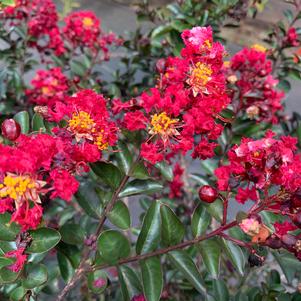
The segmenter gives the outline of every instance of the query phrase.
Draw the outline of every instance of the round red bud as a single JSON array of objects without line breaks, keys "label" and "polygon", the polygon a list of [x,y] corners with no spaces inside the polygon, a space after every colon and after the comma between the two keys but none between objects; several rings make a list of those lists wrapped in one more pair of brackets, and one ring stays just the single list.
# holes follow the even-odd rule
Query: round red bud
[{"label": "round red bud", "polygon": [[13,119],[8,119],[4,120],[1,126],[2,136],[11,141],[17,140],[16,139],[20,136],[21,130],[21,128],[19,124]]},{"label": "round red bud", "polygon": [[273,235],[271,236],[265,241],[265,245],[273,249],[280,249],[282,247],[282,243],[280,239],[277,237]]},{"label": "round red bud", "polygon": [[218,195],[218,193],[216,189],[211,186],[207,185],[203,185],[199,190],[199,198],[203,201],[207,203],[211,203],[215,201],[217,199]]},{"label": "round red bud", "polygon": [[281,239],[281,240],[283,243],[284,244],[289,247],[294,246],[296,244],[297,240],[298,239],[294,236],[290,234],[286,234],[282,236]]}]

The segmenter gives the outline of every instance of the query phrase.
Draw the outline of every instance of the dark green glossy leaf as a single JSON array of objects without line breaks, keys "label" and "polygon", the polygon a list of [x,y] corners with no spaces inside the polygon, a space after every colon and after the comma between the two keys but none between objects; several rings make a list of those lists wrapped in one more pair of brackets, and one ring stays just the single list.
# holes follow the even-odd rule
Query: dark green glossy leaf
[{"label": "dark green glossy leaf", "polygon": [[43,118],[40,114],[36,113],[33,115],[32,122],[32,131],[37,132],[46,132],[46,128],[45,127]]},{"label": "dark green glossy leaf", "polygon": [[145,215],[140,233],[137,240],[136,249],[137,254],[142,254],[150,252],[157,248],[160,241],[160,231],[161,227],[160,212],[160,204],[157,200],[151,204],[151,205]]},{"label": "dark green glossy leaf", "polygon": [[212,239],[205,240],[201,242],[198,244],[198,248],[201,254],[204,263],[208,271],[211,275],[213,278],[217,278],[219,274],[220,260],[221,251],[220,246],[216,239],[212,238]]},{"label": "dark green glossy leaf", "polygon": [[117,150],[115,154],[118,164],[118,166],[123,173],[128,175],[132,166],[133,162],[133,157],[126,144],[121,141],[120,140],[117,144]]},{"label": "dark green glossy leaf", "polygon": [[112,210],[108,215],[108,219],[109,219],[111,223],[120,228],[124,230],[130,228],[131,224],[131,219],[129,210],[125,203],[121,201],[117,201]]},{"label": "dark green glossy leaf", "polygon": [[4,267],[0,269],[0,284],[5,284],[15,282],[18,278],[21,272],[22,271],[17,272],[13,272],[7,268],[5,267]]},{"label": "dark green glossy leaf", "polygon": [[136,163],[131,173],[131,176],[134,178],[144,180],[149,178],[150,176],[143,162],[139,162],[137,163]]},{"label": "dark green glossy leaf", "polygon": [[293,280],[296,274],[296,272],[301,270],[301,263],[300,261],[296,259],[296,257],[286,251],[282,251],[281,253],[275,252],[273,252],[273,255],[277,261],[281,268],[288,282],[291,283]]},{"label": "dark green glossy leaf", "polygon": [[218,199],[213,202],[214,203],[206,204],[204,202],[204,206],[206,207],[208,213],[218,221],[220,221],[222,220],[223,212],[223,202],[219,199]]},{"label": "dark green glossy leaf", "polygon": [[74,269],[71,262],[68,258],[69,257],[65,256],[62,252],[57,252],[57,257],[60,273],[65,282],[68,283],[71,279],[74,273]]},{"label": "dark green glossy leaf", "polygon": [[153,180],[141,180],[137,179],[128,183],[118,196],[120,197],[124,197],[132,195],[143,194],[148,194],[160,191],[163,189],[163,186],[159,183]]},{"label": "dark green glossy leaf", "polygon": [[26,250],[27,253],[41,253],[46,252],[51,249],[57,245],[61,238],[61,236],[59,232],[53,229],[49,228],[40,228],[36,230],[30,230],[29,233],[32,238],[32,241],[30,245]]},{"label": "dark green glossy leaf", "polygon": [[18,301],[23,300],[24,297],[27,291],[28,290],[24,289],[21,285],[20,287],[16,287],[10,294],[10,297],[12,301]]},{"label": "dark green glossy leaf", "polygon": [[122,174],[120,170],[114,165],[110,163],[100,162],[95,163],[91,164],[91,167],[95,174],[100,177],[101,180],[105,183],[113,188],[117,188],[121,182],[122,178]]},{"label": "dark green glossy leaf", "polygon": [[232,263],[236,270],[242,275],[244,274],[245,262],[245,258],[243,253],[240,247],[235,244],[231,241],[229,241],[223,238],[221,238],[223,252],[226,253],[227,256]]},{"label": "dark green glossy leaf", "polygon": [[[99,294],[103,292],[106,289],[107,285],[107,274],[102,270],[98,270],[88,274],[87,280],[89,289],[93,292],[97,294]],[[97,285],[97,281],[96,283],[94,282],[98,280],[102,280],[103,281],[103,285],[101,286]]]},{"label": "dark green glossy leaf", "polygon": [[123,265],[122,265],[118,267],[118,275],[122,293],[123,299],[125,301],[129,301],[135,296],[141,293],[143,289],[139,279],[135,271],[133,271],[130,267]]},{"label": "dark green glossy leaf", "polygon": [[161,173],[164,178],[168,181],[172,181],[173,179],[173,170],[171,165],[169,165],[164,161],[155,164],[155,166]]},{"label": "dark green glossy leaf", "polygon": [[163,288],[163,277],[160,260],[158,257],[152,257],[147,259],[140,262],[143,286],[144,294],[147,300],[148,301],[158,301],[160,300],[160,296]]},{"label": "dark green glossy leaf", "polygon": [[205,233],[211,222],[211,217],[204,206],[200,203],[196,208],[194,211],[192,218],[191,224],[193,236],[196,237],[205,234]]},{"label": "dark green glossy leaf", "polygon": [[79,245],[83,244],[85,236],[85,232],[83,230],[80,225],[72,223],[66,223],[68,224],[64,224],[60,229],[61,238],[63,242],[73,245]]},{"label": "dark green glossy leaf", "polygon": [[74,73],[75,75],[82,76],[80,77],[84,76],[87,69],[82,62],[76,61],[74,60],[70,62],[70,68],[73,74]]},{"label": "dark green glossy leaf", "polygon": [[168,253],[168,257],[171,262],[176,269],[180,271],[183,275],[195,288],[197,290],[202,294],[206,295],[206,290],[202,277],[193,260],[189,254],[186,251],[182,250],[177,250]]},{"label": "dark green glossy leaf", "polygon": [[161,214],[162,226],[162,241],[164,244],[168,246],[180,243],[184,237],[185,231],[184,225],[182,223],[169,206],[165,205],[162,205],[160,210]]},{"label": "dark green glossy leaf", "polygon": [[14,120],[18,122],[20,124],[21,130],[22,133],[26,134],[28,133],[30,128],[29,115],[27,111],[21,111],[14,116]]},{"label": "dark green glossy leaf", "polygon": [[226,285],[224,281],[219,279],[215,279],[217,280],[213,280],[213,286],[214,294],[217,300],[222,301],[229,301],[229,293]]},{"label": "dark green glossy leaf", "polygon": [[129,256],[130,252],[130,244],[128,240],[121,232],[114,230],[108,230],[101,233],[98,239],[98,250],[101,256],[106,262],[111,263],[115,263],[120,259]]},{"label": "dark green glossy leaf", "polygon": [[41,285],[47,282],[48,276],[47,270],[46,266],[45,266],[41,264],[34,264],[30,263],[26,265],[25,272],[25,279],[22,280],[22,286],[27,289],[32,289]]},{"label": "dark green glossy leaf", "polygon": [[20,230],[20,226],[15,223],[10,223],[11,218],[10,214],[6,213],[2,214],[0,214],[0,240],[7,241],[14,241],[16,237]]}]

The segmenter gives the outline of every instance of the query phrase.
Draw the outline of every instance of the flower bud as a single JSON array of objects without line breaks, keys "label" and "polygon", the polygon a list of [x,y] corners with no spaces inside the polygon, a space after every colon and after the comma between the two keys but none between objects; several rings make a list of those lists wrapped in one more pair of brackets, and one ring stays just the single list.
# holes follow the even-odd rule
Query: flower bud
[{"label": "flower bud", "polygon": [[280,239],[274,235],[270,236],[265,242],[265,245],[273,249],[280,249],[282,247],[282,243]]},{"label": "flower bud", "polygon": [[16,140],[20,135],[21,131],[21,128],[19,124],[13,119],[6,119],[2,124],[1,128],[3,137],[4,137],[9,140],[12,141]]},{"label": "flower bud", "polygon": [[249,107],[246,110],[246,112],[249,118],[252,119],[253,119],[258,116],[259,112],[259,108],[257,106],[253,105]]},{"label": "flower bud", "polygon": [[299,213],[294,214],[293,219],[292,219],[294,224],[300,228],[301,228],[301,212],[297,212]]},{"label": "flower bud", "polygon": [[290,247],[295,246],[295,245],[297,241],[296,237],[290,234],[286,234],[282,236],[281,239],[281,240],[283,243],[284,244],[288,247]]},{"label": "flower bud", "polygon": [[227,77],[227,81],[232,84],[236,83],[237,81],[238,80],[236,75],[231,75]]},{"label": "flower bud", "polygon": [[199,198],[203,201],[207,203],[211,203],[215,201],[217,199],[218,195],[218,193],[216,189],[211,186],[207,185],[203,185],[199,190]]},{"label": "flower bud", "polygon": [[266,76],[267,72],[266,74],[266,70],[262,69],[259,71],[259,76],[263,77]]},{"label": "flower bud", "polygon": [[164,59],[159,59],[156,63],[156,69],[159,73],[163,73],[165,72],[166,64],[166,60]]}]

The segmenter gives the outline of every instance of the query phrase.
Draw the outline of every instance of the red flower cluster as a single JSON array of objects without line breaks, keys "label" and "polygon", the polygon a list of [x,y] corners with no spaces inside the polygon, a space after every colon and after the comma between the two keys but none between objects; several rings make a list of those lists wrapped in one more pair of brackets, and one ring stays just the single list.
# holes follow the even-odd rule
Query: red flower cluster
[{"label": "red flower cluster", "polygon": [[227,190],[239,186],[236,198],[238,202],[243,203],[248,199],[257,200],[261,192],[266,195],[271,187],[278,188],[278,194],[276,194],[281,200],[281,196],[293,195],[297,191],[301,184],[301,165],[300,156],[295,153],[297,140],[289,136],[283,136],[280,140],[274,139],[274,132],[268,131],[263,139],[254,141],[248,138],[243,138],[240,146],[234,146],[228,153],[229,165],[219,167],[215,171],[218,181],[218,186],[220,190]]},{"label": "red flower cluster", "polygon": [[283,109],[281,103],[281,102],[284,97],[284,93],[275,89],[278,82],[271,74],[272,72],[272,63],[267,57],[266,49],[260,45],[255,45],[250,48],[244,48],[232,57],[230,64],[225,66],[226,72],[228,75],[228,81],[233,84],[232,87],[232,98],[237,97],[237,103],[233,103],[236,107],[237,112],[242,111],[246,113],[250,119],[254,119],[258,121],[263,121],[276,123],[278,120],[276,113]]},{"label": "red flower cluster", "polygon": [[64,38],[71,44],[73,48],[82,47],[87,47],[93,50],[100,49],[106,54],[108,54],[108,50],[107,45],[114,43],[118,45],[122,44],[122,40],[117,38],[113,33],[106,35],[101,31],[100,25],[100,21],[93,12],[87,11],[80,11],[78,12],[74,12],[67,16],[64,20],[66,24],[64,28],[62,29],[63,31]]},{"label": "red flower cluster", "polygon": [[8,28],[12,25],[20,26],[25,21],[28,29],[28,34],[31,38],[28,43],[28,46],[35,47],[38,51],[48,53],[50,49],[55,55],[59,56],[65,53],[67,48],[87,47],[95,51],[102,51],[105,59],[109,59],[108,46],[112,44],[121,45],[123,41],[116,37],[114,33],[106,34],[101,31],[100,25],[100,21],[93,12],[85,11],[74,12],[65,18],[65,25],[61,30],[58,25],[58,16],[56,7],[52,0],[34,0],[30,1],[24,0],[17,0],[15,6],[5,8],[2,15],[0,17],[0,21],[4,19],[4,25]]},{"label": "red flower cluster", "polygon": [[1,177],[0,192],[1,201],[0,206],[0,214],[8,211],[12,212],[12,220],[22,226],[22,231],[29,229],[35,229],[40,223],[43,211],[42,202],[40,197],[50,192],[50,198],[60,197],[64,200],[69,201],[78,188],[78,184],[73,175],[70,175],[71,169],[66,170],[63,164],[57,163],[61,153],[61,143],[59,139],[45,134],[38,134],[31,136],[21,135],[14,146],[0,145],[1,158],[0,161],[0,173]]},{"label": "red flower cluster", "polygon": [[182,178],[182,177],[184,173],[184,169],[177,163],[176,163],[173,170],[173,179],[170,183],[169,185],[170,189],[169,198],[173,199],[174,198],[180,198],[182,195],[182,188],[184,184]]},{"label": "red flower cluster", "polygon": [[185,153],[193,148],[192,157],[204,159],[214,156],[215,141],[224,127],[217,121],[219,114],[229,103],[229,99],[225,92],[225,81],[222,69],[223,63],[222,59],[225,53],[223,46],[219,43],[212,40],[212,31],[210,27],[196,27],[191,30],[184,31],[182,35],[185,46],[181,53],[182,57],[170,57],[166,60],[158,62],[159,79],[156,87],[142,94],[136,101],[132,100],[125,104],[115,101],[115,108],[117,112],[123,109],[126,113],[124,117],[124,126],[131,131],[144,129],[148,134],[148,138],[142,145],[141,154],[145,159],[154,164],[164,159],[164,155],[169,151],[169,156],[178,152]]},{"label": "red flower cluster", "polygon": [[294,47],[299,46],[300,42],[298,40],[298,36],[295,28],[294,27],[290,27],[287,33],[287,35],[284,40],[284,44],[289,46],[293,46]]},{"label": "red flower cluster", "polygon": [[26,93],[30,101],[39,105],[45,105],[50,106],[54,105],[58,101],[63,101],[69,89],[68,80],[62,72],[60,67],[56,67],[49,70],[39,70],[36,75],[31,82],[33,89],[27,89]]},{"label": "red flower cluster", "polygon": [[55,5],[52,0],[37,0],[27,1],[19,0],[14,7],[9,7],[4,10],[3,19],[9,20],[10,24],[19,25],[24,19],[27,23],[29,37],[30,36],[34,38],[29,41],[29,46],[35,47],[42,52],[49,49],[52,49],[56,55],[62,55],[65,51],[64,45],[58,25],[58,16]]},{"label": "red flower cluster", "polygon": [[94,162],[100,159],[102,150],[105,150],[114,145],[117,139],[117,128],[114,122],[111,121],[106,106],[106,101],[102,95],[97,94],[91,90],[83,90],[70,97],[66,97],[64,102],[56,102],[53,111],[50,107],[47,114],[50,118],[58,122],[64,120],[67,125],[62,128],[54,128],[53,131],[55,135],[62,138],[66,154],[71,154],[73,161],[82,162],[81,167],[85,163],[90,162]]}]

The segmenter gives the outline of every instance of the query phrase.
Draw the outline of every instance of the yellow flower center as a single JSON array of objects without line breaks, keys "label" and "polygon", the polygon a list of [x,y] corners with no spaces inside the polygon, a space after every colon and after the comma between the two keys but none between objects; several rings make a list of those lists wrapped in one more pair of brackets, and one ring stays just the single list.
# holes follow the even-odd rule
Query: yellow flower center
[{"label": "yellow flower center", "polygon": [[77,112],[73,113],[72,118],[68,121],[69,127],[72,132],[79,133],[91,133],[95,131],[95,123],[93,119],[91,117],[89,113],[82,111]]},{"label": "yellow flower center", "polygon": [[191,69],[191,73],[189,78],[187,82],[192,88],[194,96],[198,96],[196,95],[201,91],[206,91],[205,85],[211,80],[211,76],[213,72],[209,65],[199,62]]},{"label": "yellow flower center", "polygon": [[104,136],[101,132],[96,138],[94,142],[94,144],[96,144],[97,145],[99,150],[104,150],[108,148],[109,147],[109,143],[105,141]]},{"label": "yellow flower center", "polygon": [[36,182],[29,177],[27,176],[17,176],[8,174],[4,179],[3,184],[0,184],[0,197],[3,198],[7,197],[11,198],[15,200],[19,200],[20,199],[32,190],[37,188]]},{"label": "yellow flower center", "polygon": [[44,87],[41,88],[42,92],[42,94],[46,95],[50,95],[50,91],[49,87],[44,86]]},{"label": "yellow flower center", "polygon": [[210,39],[209,41],[208,39],[204,41],[203,45],[208,48],[210,48],[208,49],[212,48],[212,42],[211,44]]},{"label": "yellow flower center", "polygon": [[253,44],[251,47],[251,48],[260,52],[261,52],[265,53],[267,49],[263,46],[259,44]]},{"label": "yellow flower center", "polygon": [[84,17],[82,22],[85,28],[86,27],[92,27],[94,24],[93,20],[91,19],[93,18],[85,17]]},{"label": "yellow flower center", "polygon": [[178,119],[171,119],[170,116],[169,118],[165,112],[163,112],[159,114],[155,114],[152,116],[151,123],[152,127],[150,131],[151,134],[157,134],[166,135],[173,134],[174,130],[174,126],[177,122],[178,124]]}]

